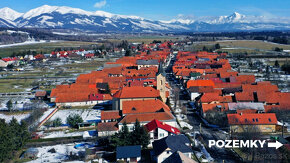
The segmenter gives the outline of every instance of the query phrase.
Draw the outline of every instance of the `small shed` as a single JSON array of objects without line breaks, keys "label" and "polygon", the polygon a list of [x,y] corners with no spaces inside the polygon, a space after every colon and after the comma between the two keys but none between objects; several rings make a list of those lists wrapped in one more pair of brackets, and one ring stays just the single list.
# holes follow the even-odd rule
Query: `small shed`
[{"label": "small shed", "polygon": [[35,94],[35,99],[42,100],[46,97],[47,93],[46,91],[42,90],[37,90]]},{"label": "small shed", "polygon": [[137,162],[141,160],[141,145],[136,145],[134,146],[121,146],[117,147],[116,152],[116,159],[119,160],[123,160],[127,162]]}]

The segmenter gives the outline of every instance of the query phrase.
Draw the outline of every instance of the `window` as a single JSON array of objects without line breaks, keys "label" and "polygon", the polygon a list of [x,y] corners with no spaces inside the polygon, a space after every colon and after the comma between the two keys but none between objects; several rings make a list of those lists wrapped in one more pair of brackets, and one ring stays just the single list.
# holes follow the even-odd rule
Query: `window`
[{"label": "window", "polygon": [[245,118],[245,122],[248,122],[247,118],[246,120]]},{"label": "window", "polygon": [[253,117],[252,121],[255,122],[255,119]]},{"label": "window", "polygon": [[164,137],[164,133],[160,133],[159,136],[160,137]]},{"label": "window", "polygon": [[267,119],[270,121],[268,122],[271,122],[271,118]]},{"label": "window", "polygon": [[256,122],[258,122],[258,118],[256,118]]}]

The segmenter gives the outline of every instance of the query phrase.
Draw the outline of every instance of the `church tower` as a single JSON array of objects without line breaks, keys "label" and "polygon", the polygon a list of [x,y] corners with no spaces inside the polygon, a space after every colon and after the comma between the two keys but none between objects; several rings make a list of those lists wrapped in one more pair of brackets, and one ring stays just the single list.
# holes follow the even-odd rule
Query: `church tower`
[{"label": "church tower", "polygon": [[157,90],[161,91],[160,92],[160,96],[163,102],[166,102],[166,73],[164,71],[162,64],[162,62],[160,62],[157,75],[156,77],[157,79]]}]

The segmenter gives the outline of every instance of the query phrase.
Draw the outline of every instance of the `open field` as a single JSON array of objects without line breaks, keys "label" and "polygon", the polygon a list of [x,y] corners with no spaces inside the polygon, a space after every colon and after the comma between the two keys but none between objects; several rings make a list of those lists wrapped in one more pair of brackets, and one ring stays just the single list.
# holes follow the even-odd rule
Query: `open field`
[{"label": "open field", "polygon": [[17,92],[21,92],[26,90],[24,88],[32,87],[30,85],[32,84],[34,80],[32,79],[16,79],[18,80],[12,79],[0,79],[0,93],[4,93]]},{"label": "open field", "polygon": [[5,57],[9,56],[14,52],[16,53],[30,50],[33,51],[41,52],[45,53],[49,53],[56,48],[58,48],[79,47],[88,45],[97,44],[93,42],[88,42],[70,41],[64,41],[62,42],[51,42],[35,44],[28,45],[14,46],[10,47],[0,48],[0,57]]},{"label": "open field", "polygon": [[126,37],[118,39],[108,39],[108,41],[117,43],[123,41],[121,40],[126,40],[131,43],[140,43],[145,42],[143,43],[148,44],[154,41],[154,40],[158,40],[162,41],[167,40],[177,41],[178,39],[177,37],[171,36],[139,36],[141,37],[135,36],[137,37]]},{"label": "open field", "polygon": [[216,41],[223,47],[238,47],[249,48],[256,49],[269,50],[273,50],[277,47],[282,48],[285,50],[290,50],[290,45],[284,45],[268,42],[259,41],[255,40],[231,40],[229,41]]}]

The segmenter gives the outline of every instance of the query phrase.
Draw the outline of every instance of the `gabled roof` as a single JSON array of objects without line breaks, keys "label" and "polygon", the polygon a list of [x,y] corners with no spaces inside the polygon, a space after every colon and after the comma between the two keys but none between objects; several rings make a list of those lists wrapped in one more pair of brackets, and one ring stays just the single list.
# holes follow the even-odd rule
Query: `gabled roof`
[{"label": "gabled roof", "polygon": [[144,126],[147,130],[149,132],[156,129],[156,128],[160,128],[164,130],[172,133],[177,135],[181,133],[180,132],[178,129],[167,124],[158,120],[155,119],[145,125]]},{"label": "gabled roof", "polygon": [[109,131],[118,131],[117,122],[106,122],[104,123],[98,123],[97,128],[98,132]]},{"label": "gabled roof", "polygon": [[141,157],[141,145],[136,145],[134,146],[118,146],[116,149],[116,155],[117,153],[116,157],[117,159],[126,158],[132,158]]},{"label": "gabled roof", "polygon": [[101,111],[101,120],[105,120],[118,119],[122,117],[119,115],[119,111],[118,110],[115,110],[111,111]]},{"label": "gabled roof", "polygon": [[133,87],[124,87],[120,90],[116,92],[113,96],[113,97],[118,98],[155,98],[160,96],[160,95],[159,91],[151,87],[145,87],[135,86]]},{"label": "gabled roof", "polygon": [[217,92],[213,93],[204,93],[200,100],[201,100],[201,102],[205,103],[216,102],[214,101],[219,102],[227,102],[225,103],[230,102],[232,102],[232,97],[230,96],[219,96],[219,93],[215,93]]},{"label": "gabled roof", "polygon": [[129,114],[125,115],[125,117],[119,122],[122,123],[132,123],[136,122],[136,120],[137,118],[139,122],[149,122],[155,119],[162,121],[167,121],[174,120],[174,116],[169,112],[165,111],[166,112],[147,113],[133,114]]},{"label": "gabled roof", "polygon": [[253,92],[247,92],[243,91],[245,92],[236,92],[235,95],[237,101],[246,101],[251,102],[249,101],[254,101],[254,97]]},{"label": "gabled roof", "polygon": [[193,151],[190,146],[186,145],[187,144],[191,144],[191,143],[187,137],[185,135],[181,134],[179,135],[171,135],[166,137],[159,140],[157,140],[153,142],[153,146],[154,154],[158,156],[159,155],[167,149],[168,149],[173,153],[177,151],[179,151],[183,153],[186,153],[193,152]]},{"label": "gabled roof", "polygon": [[210,86],[214,87],[215,85],[213,81],[211,80],[189,80],[187,83],[187,88],[191,87],[192,86]]},{"label": "gabled roof", "polygon": [[123,101],[122,104],[122,113],[125,114],[129,114],[150,112],[151,113],[160,111],[163,109],[169,111],[170,111],[170,109],[166,104],[161,101],[157,99],[155,100],[141,100]]},{"label": "gabled roof", "polygon": [[264,113],[260,114],[254,113],[256,114],[227,114],[228,122],[231,125],[272,125],[270,124],[274,125],[277,124],[277,119],[275,113]]}]

